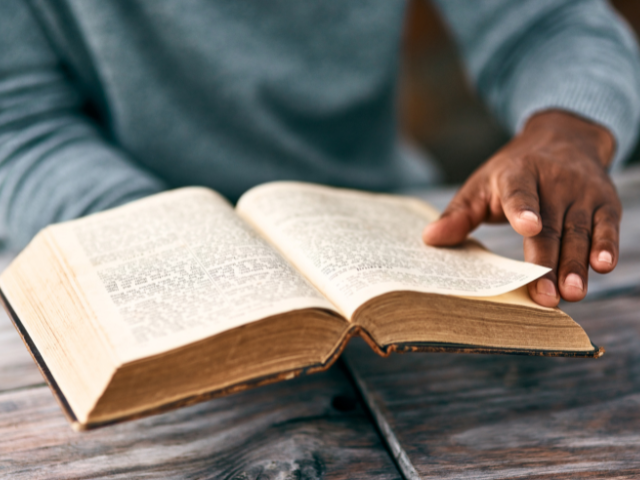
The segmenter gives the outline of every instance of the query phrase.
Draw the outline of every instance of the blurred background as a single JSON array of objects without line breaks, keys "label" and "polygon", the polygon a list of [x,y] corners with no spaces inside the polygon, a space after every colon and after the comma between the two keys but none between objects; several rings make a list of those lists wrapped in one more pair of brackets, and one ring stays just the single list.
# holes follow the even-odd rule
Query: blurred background
[{"label": "blurred background", "polygon": [[[403,43],[400,99],[399,103],[401,128],[404,136],[417,146],[430,152],[438,161],[445,174],[445,183],[461,183],[481,163],[507,141],[508,135],[490,115],[484,106],[474,95],[466,80],[453,41],[431,3],[418,0],[409,0]],[[640,37],[640,0],[613,0],[613,4]],[[640,163],[640,149],[637,144],[629,162]]]}]

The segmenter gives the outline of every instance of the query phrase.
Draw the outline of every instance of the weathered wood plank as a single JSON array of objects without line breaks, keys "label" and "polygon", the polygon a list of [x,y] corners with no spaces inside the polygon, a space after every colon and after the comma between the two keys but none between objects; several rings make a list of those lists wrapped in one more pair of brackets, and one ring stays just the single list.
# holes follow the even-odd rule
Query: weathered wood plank
[{"label": "weathered wood plank", "polygon": [[[621,225],[620,254],[618,265],[612,274],[604,275],[591,271],[589,276],[588,297],[593,299],[623,293],[628,293],[639,289],[640,279],[640,215],[640,167],[636,166],[612,176],[623,204],[624,212]],[[523,259],[522,237],[515,233],[509,225],[483,225],[474,232],[473,236],[481,241],[491,250],[501,255],[520,260]],[[456,188],[438,188],[425,192],[412,192],[443,210],[455,193]]]},{"label": "weathered wood plank", "polygon": [[607,353],[599,360],[502,356],[427,354],[396,355],[383,359],[372,353],[364,343],[352,344],[345,352],[346,358],[370,393],[369,397],[384,415],[410,462],[422,478],[484,479],[488,480],[514,478],[551,479],[640,478],[640,297],[612,299],[562,306],[583,325],[595,343],[606,347]]},{"label": "weathered wood plank", "polygon": [[25,387],[44,384],[44,380],[23,343],[20,339],[13,325],[3,310],[0,310],[0,392]]},{"label": "weathered wood plank", "polygon": [[82,433],[72,432],[46,386],[0,394],[0,477],[16,480],[101,478],[226,479],[242,480],[255,479],[399,479],[399,474],[368,418],[357,402],[355,393],[339,368],[333,368],[328,372],[214,400],[166,414]]},{"label": "weathered wood plank", "polygon": [[[44,380],[16,331],[10,320],[2,308],[0,308],[0,392],[32,386],[44,384]],[[6,252],[0,254],[0,272],[4,270],[14,256]]]}]

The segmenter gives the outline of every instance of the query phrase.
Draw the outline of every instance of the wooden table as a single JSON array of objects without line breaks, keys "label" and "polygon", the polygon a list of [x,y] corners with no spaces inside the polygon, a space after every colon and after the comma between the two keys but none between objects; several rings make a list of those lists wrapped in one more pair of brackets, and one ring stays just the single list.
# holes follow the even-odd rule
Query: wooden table
[{"label": "wooden table", "polygon": [[[608,349],[603,359],[592,360],[479,355],[421,354],[397,355],[384,359],[376,356],[363,342],[353,341],[341,360],[325,373],[261,388],[149,418],[84,433],[73,433],[5,315],[0,316],[0,478],[21,479],[155,478],[178,479],[402,479],[507,479],[640,478],[640,294],[640,169],[616,178],[625,206],[620,267],[611,275],[591,278],[589,300],[562,307],[583,325],[595,343]],[[494,251],[521,259],[521,240],[506,227],[482,227],[476,235]],[[442,207],[451,196],[452,190],[436,190],[421,194]]]},{"label": "wooden table", "polygon": [[372,411],[379,413],[407,457],[408,478],[439,479],[553,479],[640,478],[640,297],[623,297],[573,305],[564,309],[580,321],[595,343],[606,346],[607,352],[601,360],[588,360],[510,356],[433,354],[429,355],[398,355],[390,361],[373,354],[364,342],[354,343],[345,355]]}]

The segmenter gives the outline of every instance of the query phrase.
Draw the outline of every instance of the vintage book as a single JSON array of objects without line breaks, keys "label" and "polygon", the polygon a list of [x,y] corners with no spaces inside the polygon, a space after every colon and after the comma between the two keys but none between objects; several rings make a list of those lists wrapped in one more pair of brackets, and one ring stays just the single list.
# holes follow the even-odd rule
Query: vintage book
[{"label": "vintage book", "polygon": [[84,429],[154,413],[255,386],[325,369],[336,359],[350,337],[360,334],[381,356],[392,352],[439,351],[599,357],[603,350],[593,346],[583,329],[561,310],[538,306],[529,298],[525,285],[548,271],[542,267],[493,255],[472,239],[456,248],[431,248],[421,242],[423,227],[438,216],[434,209],[418,199],[353,191],[293,182],[276,182],[257,187],[244,194],[235,209],[221,195],[201,187],[185,188],[163,193],[105,212],[48,227],[41,231],[0,277],[1,299],[75,429]]}]

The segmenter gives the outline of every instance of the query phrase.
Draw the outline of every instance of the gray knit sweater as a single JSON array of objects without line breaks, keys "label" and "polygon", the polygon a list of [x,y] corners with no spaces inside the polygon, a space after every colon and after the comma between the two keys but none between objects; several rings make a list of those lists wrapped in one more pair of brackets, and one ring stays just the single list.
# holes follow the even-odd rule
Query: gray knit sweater
[{"label": "gray knit sweater", "polygon": [[[429,180],[428,169],[397,154],[396,94],[399,44],[405,11],[403,1],[391,0],[1,0],[0,5],[0,239],[19,249],[43,226],[110,207],[168,188],[194,184],[212,187],[233,200],[253,185],[276,179],[295,179],[374,190],[389,190],[425,185]],[[458,42],[471,80],[499,118],[514,132],[536,111],[562,107],[608,127],[617,139],[617,162],[623,159],[633,145],[640,112],[640,67],[633,36],[603,0],[442,0],[437,4]]]}]

